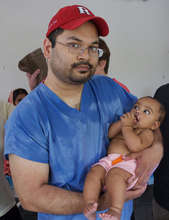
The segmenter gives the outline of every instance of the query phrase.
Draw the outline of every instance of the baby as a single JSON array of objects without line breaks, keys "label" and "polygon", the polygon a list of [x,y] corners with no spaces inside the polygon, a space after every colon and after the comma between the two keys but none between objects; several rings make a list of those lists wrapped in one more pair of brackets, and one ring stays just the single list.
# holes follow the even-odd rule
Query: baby
[{"label": "baby", "polygon": [[[125,191],[130,189],[134,186],[137,181],[135,177],[136,160],[123,161],[123,157],[132,152],[138,152],[143,150],[151,146],[153,142],[154,136],[154,131],[159,127],[165,116],[165,110],[163,106],[155,99],[151,97],[141,97],[137,102],[132,109],[131,112],[125,114],[121,116],[120,120],[110,125],[108,135],[110,139],[112,139],[108,148],[107,156],[103,158],[97,163],[93,165],[91,169],[86,178],[83,195],[85,203],[84,215],[90,220],[95,220],[96,218],[97,203],[101,191],[104,187],[109,194],[111,199],[111,206],[107,212],[99,215],[101,219],[106,220],[108,219],[113,220],[120,220],[121,213],[125,199]],[[128,180],[131,177],[136,180],[129,185],[128,184]]]}]

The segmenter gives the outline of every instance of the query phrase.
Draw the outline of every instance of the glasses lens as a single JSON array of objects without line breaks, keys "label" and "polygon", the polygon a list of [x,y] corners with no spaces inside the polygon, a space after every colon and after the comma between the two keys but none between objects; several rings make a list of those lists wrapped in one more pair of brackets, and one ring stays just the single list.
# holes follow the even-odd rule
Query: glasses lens
[{"label": "glasses lens", "polygon": [[103,51],[102,49],[98,48],[98,57],[102,57],[104,52]]}]

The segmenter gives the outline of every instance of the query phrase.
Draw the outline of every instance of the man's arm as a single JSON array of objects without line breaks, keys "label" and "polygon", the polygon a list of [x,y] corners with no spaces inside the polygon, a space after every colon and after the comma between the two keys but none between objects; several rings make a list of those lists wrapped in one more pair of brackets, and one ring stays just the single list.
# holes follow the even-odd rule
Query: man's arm
[{"label": "man's arm", "polygon": [[159,129],[157,129],[154,133],[154,141],[152,146],[138,153],[133,153],[126,157],[125,160],[134,159],[138,160],[137,161],[137,167],[135,172],[137,177],[139,178],[136,186],[141,185],[145,185],[148,181],[149,178],[159,164],[161,159],[162,159],[163,154],[163,150],[162,137]]},{"label": "man's arm", "polygon": [[39,212],[62,215],[65,214],[75,214],[83,212],[83,204],[84,206],[83,200],[82,193],[74,192],[65,190],[48,184],[49,168],[48,164],[36,162],[24,159],[13,154],[12,153],[9,157],[12,176],[17,194],[24,208],[32,211]]},{"label": "man's arm", "polygon": [[[84,208],[84,203],[82,193],[74,192],[65,190],[55,186],[49,185],[48,182],[49,168],[48,164],[40,163],[24,159],[13,154],[12,153],[9,157],[13,181],[14,181],[15,189],[23,207],[28,210],[53,214],[64,215],[82,213]],[[99,204],[99,210],[103,210],[106,208],[110,207],[111,202],[109,196],[105,193],[101,198]],[[144,192],[145,188],[143,187],[136,190],[126,192],[126,200],[135,198],[139,196]]]},{"label": "man's arm", "polygon": [[[135,189],[132,189],[128,191],[126,191],[125,200],[125,201],[132,200],[139,197],[145,192],[147,184],[145,185],[143,185]],[[106,191],[102,196],[101,196],[99,205],[98,210],[104,210],[110,207],[111,206],[111,202],[112,200],[110,196]]]}]

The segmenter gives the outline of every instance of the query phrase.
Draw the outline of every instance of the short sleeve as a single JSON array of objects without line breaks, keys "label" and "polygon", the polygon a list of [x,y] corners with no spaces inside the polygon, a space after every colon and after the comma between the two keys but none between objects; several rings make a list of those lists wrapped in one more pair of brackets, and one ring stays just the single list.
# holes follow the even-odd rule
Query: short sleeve
[{"label": "short sleeve", "polygon": [[5,155],[12,154],[16,154],[16,155],[24,158],[30,160],[43,163],[48,163],[48,139],[46,134],[44,130],[43,122],[39,120],[38,114],[34,109],[28,108],[27,110],[26,106],[18,106],[21,108],[16,108],[11,115],[8,120],[5,126]]}]

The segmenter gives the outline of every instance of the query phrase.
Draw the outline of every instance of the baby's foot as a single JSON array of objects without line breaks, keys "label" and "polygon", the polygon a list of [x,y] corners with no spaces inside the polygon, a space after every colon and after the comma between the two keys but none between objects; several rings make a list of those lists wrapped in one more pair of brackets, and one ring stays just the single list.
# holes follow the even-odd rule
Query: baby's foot
[{"label": "baby's foot", "polygon": [[102,220],[120,220],[121,214],[122,213],[118,211],[120,210],[116,210],[115,208],[115,210],[111,208],[106,212],[104,213],[100,213],[99,216]]},{"label": "baby's foot", "polygon": [[88,219],[89,220],[95,220],[96,218],[96,212],[98,204],[96,203],[88,203],[84,210],[84,214]]}]

